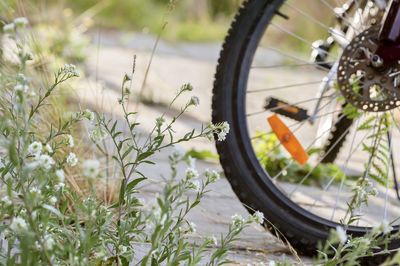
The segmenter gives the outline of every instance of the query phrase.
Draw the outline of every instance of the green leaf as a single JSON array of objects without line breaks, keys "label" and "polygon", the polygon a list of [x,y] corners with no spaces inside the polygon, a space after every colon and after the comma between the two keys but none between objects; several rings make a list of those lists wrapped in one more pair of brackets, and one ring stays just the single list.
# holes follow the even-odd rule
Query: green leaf
[{"label": "green leaf", "polygon": [[[138,113],[136,112],[130,112],[125,115],[127,116],[134,115]],[[136,125],[134,124],[139,125],[139,123],[135,123],[132,125]]]},{"label": "green leaf", "polygon": [[193,129],[192,131],[185,134],[183,138],[184,140],[188,140],[192,138],[194,134],[195,130]]},{"label": "green leaf", "polygon": [[361,116],[361,112],[358,111],[360,110],[351,104],[349,102],[343,109],[343,114],[348,118],[353,120]]},{"label": "green leaf", "polygon": [[114,138],[114,139],[118,136],[122,134],[123,133],[119,131],[115,133],[111,136]]},{"label": "green leaf", "polygon": [[129,262],[128,262],[127,258],[126,258],[122,256],[118,257],[120,258],[122,266],[129,266]]},{"label": "green leaf", "polygon": [[201,160],[211,160],[213,161],[218,160],[219,157],[218,154],[214,153],[210,150],[202,150],[190,149],[190,150],[186,152],[185,157],[186,159],[189,155],[190,156],[193,158]]},{"label": "green leaf", "polygon": [[124,200],[125,196],[125,192],[126,188],[125,183],[126,183],[124,178],[123,180],[122,178],[121,183],[119,194],[119,204],[121,205]]},{"label": "green leaf", "polygon": [[376,116],[375,118],[374,116],[369,118],[361,124],[358,128],[358,130],[367,130],[371,129],[374,125],[376,118]]},{"label": "green leaf", "polygon": [[110,131],[112,135],[114,133],[117,123],[117,121],[115,121]]},{"label": "green leaf", "polygon": [[15,137],[11,142],[9,146],[9,157],[11,162],[16,166],[20,165],[19,164],[19,162],[18,153],[16,147],[16,142]]},{"label": "green leaf", "polygon": [[140,123],[134,123],[130,125],[130,130],[132,131],[136,126],[140,125]]},{"label": "green leaf", "polygon": [[146,152],[139,154],[136,160],[137,161],[141,161],[145,159],[154,154],[154,151],[149,151],[147,152]]},{"label": "green leaf", "polygon": [[122,158],[123,159],[128,155],[129,155],[134,148],[134,146],[129,146],[131,147],[127,147],[129,148],[123,153]]},{"label": "green leaf", "polygon": [[155,165],[155,163],[151,161],[147,160],[141,162],[143,163],[153,165]]},{"label": "green leaf", "polygon": [[135,179],[127,184],[126,188],[126,192],[128,193],[132,190],[141,182],[147,179],[148,178],[143,177]]}]

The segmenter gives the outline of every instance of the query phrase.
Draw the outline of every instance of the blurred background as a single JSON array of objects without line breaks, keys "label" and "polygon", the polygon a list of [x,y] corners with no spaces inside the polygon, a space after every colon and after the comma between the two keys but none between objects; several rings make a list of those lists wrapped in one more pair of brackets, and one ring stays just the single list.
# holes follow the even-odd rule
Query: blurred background
[{"label": "blurred background", "polygon": [[84,16],[92,18],[91,26],[112,30],[134,31],[155,34],[159,33],[160,29],[167,20],[169,25],[169,30],[165,32],[164,37],[170,40],[195,41],[213,41],[222,39],[233,15],[240,4],[241,0],[190,0],[184,1],[162,0],[133,0],[129,1],[121,0],[105,0],[101,1],[93,0],[75,0],[71,1],[59,0],[41,0],[13,1],[7,0],[8,5],[27,13],[31,21],[35,22],[44,21],[57,21],[63,18],[69,18],[72,16]]}]

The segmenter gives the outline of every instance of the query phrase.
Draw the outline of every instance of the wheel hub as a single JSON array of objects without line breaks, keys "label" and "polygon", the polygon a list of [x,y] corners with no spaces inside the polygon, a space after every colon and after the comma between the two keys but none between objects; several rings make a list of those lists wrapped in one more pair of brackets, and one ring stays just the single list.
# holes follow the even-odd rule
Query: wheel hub
[{"label": "wheel hub", "polygon": [[400,66],[398,62],[387,64],[375,53],[378,47],[378,42],[379,26],[374,26],[357,35],[344,50],[340,59],[339,63],[337,76],[339,88],[347,102],[364,111],[376,112],[387,111],[396,108],[400,106]]}]

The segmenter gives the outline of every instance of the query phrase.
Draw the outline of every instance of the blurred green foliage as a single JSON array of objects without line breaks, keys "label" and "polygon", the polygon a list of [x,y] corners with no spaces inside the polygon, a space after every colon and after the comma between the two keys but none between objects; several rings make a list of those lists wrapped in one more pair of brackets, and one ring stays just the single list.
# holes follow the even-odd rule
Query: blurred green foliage
[{"label": "blurred green foliage", "polygon": [[[261,164],[270,176],[273,177],[277,176],[278,180],[295,184],[301,183],[308,186],[325,187],[330,182],[333,177],[333,183],[340,183],[341,179],[355,179],[354,177],[346,176],[345,174],[337,165],[329,163],[325,164],[319,163],[315,166],[308,163],[302,166],[293,161],[293,159],[282,149],[278,139],[275,134],[268,134],[261,132],[257,132],[254,144],[256,154]],[[321,151],[317,149],[310,149],[307,153],[311,156],[315,154],[319,154]]]},{"label": "blurred green foliage", "polygon": [[[175,39],[187,41],[198,41],[221,40],[224,36],[230,23],[232,17],[240,4],[241,0],[132,0],[74,0],[70,1],[62,0],[28,0],[27,3],[29,2],[37,7],[56,8],[68,8],[72,9],[73,13],[78,15],[89,10],[96,10],[95,22],[97,26],[108,28],[117,28],[121,30],[138,31],[149,32],[153,34],[158,34],[166,21],[169,29],[163,32],[163,37],[169,39]],[[102,8],[96,9],[97,5]]]}]

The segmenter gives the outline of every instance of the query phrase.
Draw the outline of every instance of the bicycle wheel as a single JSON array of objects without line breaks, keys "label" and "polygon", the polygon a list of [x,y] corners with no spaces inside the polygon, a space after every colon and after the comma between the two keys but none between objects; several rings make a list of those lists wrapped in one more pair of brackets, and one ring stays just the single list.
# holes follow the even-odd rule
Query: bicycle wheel
[{"label": "bicycle wheel", "polygon": [[[379,7],[365,1],[356,1],[350,6],[338,5],[346,1],[319,0],[308,6],[306,1],[292,0],[248,0],[243,4],[230,28],[221,52],[214,83],[212,109],[214,123],[227,121],[232,129],[225,142],[217,142],[217,148],[225,174],[238,197],[249,211],[260,210],[273,225],[272,230],[279,230],[296,247],[306,253],[314,253],[318,242],[326,240],[330,230],[345,225],[348,235],[361,236],[386,219],[396,233],[399,229],[400,202],[396,193],[397,175],[400,164],[396,153],[400,138],[400,129],[398,117],[399,100],[393,91],[395,75],[387,78],[388,69],[394,71],[395,67],[372,64],[366,52],[376,40],[382,13]],[[292,138],[298,137],[297,149],[303,147],[307,155],[306,162],[297,160],[292,151],[284,145],[285,141],[266,119],[278,115],[277,121],[287,127],[284,131]],[[356,187],[368,194],[368,204],[361,202],[355,191]],[[400,247],[400,241],[393,241],[391,247]]]}]

